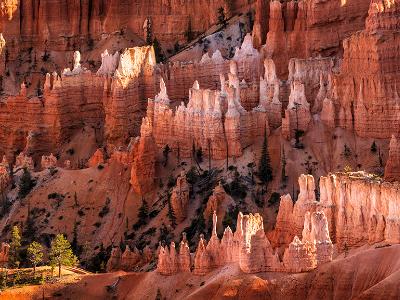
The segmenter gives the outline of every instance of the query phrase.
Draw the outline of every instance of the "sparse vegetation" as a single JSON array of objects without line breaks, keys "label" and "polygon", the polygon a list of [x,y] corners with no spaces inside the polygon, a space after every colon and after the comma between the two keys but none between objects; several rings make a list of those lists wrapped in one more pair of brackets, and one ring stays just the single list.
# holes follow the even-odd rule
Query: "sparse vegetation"
[{"label": "sparse vegetation", "polygon": [[58,266],[58,277],[61,277],[61,266],[64,265],[69,266],[73,266],[78,263],[78,259],[73,253],[71,246],[67,239],[62,234],[58,234],[55,238],[51,243],[50,256],[51,263]]},{"label": "sparse vegetation", "polygon": [[104,216],[108,214],[110,210],[109,206],[111,202],[111,199],[107,197],[106,196],[106,201],[104,206],[100,212],[99,213],[99,217],[103,218]]},{"label": "sparse vegetation", "polygon": [[20,230],[18,226],[13,226],[11,234],[11,239],[9,253],[9,262],[11,266],[15,267],[19,267],[20,263],[20,255],[21,241],[21,237]]},{"label": "sparse vegetation", "polygon": [[352,152],[350,148],[345,144],[344,145],[344,149],[342,155],[346,158],[350,158],[352,154]]},{"label": "sparse vegetation", "polygon": [[377,146],[374,140],[370,148],[370,150],[372,153],[376,153],[377,151]]},{"label": "sparse vegetation", "polygon": [[142,226],[146,224],[149,216],[149,210],[148,205],[145,199],[143,197],[142,200],[142,204],[138,211],[138,221],[133,225],[133,229],[136,230],[137,230]]},{"label": "sparse vegetation", "polygon": [[19,184],[19,191],[18,195],[21,199],[26,197],[30,192],[36,184],[35,180],[32,179],[30,171],[26,168],[24,168],[23,171]]},{"label": "sparse vegetation", "polygon": [[218,24],[222,25],[224,28],[227,24],[227,21],[224,8],[223,7],[219,7],[217,12],[218,16]]},{"label": "sparse vegetation", "polygon": [[266,128],[265,127],[264,134],[264,139],[262,149],[262,151],[259,164],[258,175],[259,178],[263,184],[267,184],[272,181],[273,178],[272,171],[271,163],[268,148],[268,141]]},{"label": "sparse vegetation", "polygon": [[33,276],[35,279],[36,271],[36,266],[43,261],[43,255],[44,257],[43,249],[42,245],[37,242],[34,241],[29,245],[27,249],[27,253],[28,259],[31,264],[33,267]]}]

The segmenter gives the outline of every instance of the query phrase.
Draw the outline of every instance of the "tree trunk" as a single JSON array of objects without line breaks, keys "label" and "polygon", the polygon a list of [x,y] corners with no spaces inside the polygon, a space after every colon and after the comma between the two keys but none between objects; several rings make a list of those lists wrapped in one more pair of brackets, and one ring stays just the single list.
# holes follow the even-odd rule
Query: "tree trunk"
[{"label": "tree trunk", "polygon": [[34,264],[33,267],[33,277],[35,280],[36,270],[36,264]]},{"label": "tree trunk", "polygon": [[59,266],[59,272],[58,276],[60,279],[61,275],[61,264],[60,262],[58,268]]}]

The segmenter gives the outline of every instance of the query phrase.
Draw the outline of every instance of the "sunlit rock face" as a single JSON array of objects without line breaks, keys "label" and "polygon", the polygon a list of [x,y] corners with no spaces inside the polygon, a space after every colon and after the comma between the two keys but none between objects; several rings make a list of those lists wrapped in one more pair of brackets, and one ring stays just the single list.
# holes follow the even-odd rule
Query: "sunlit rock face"
[{"label": "sunlit rock face", "polygon": [[153,136],[158,147],[162,149],[167,145],[182,157],[190,157],[194,146],[197,149],[201,148],[206,156],[210,156],[214,159],[223,159],[227,157],[240,157],[244,148],[253,143],[264,134],[265,130],[269,131],[268,119],[266,110],[260,105],[247,112],[242,105],[241,92],[242,87],[237,74],[237,65],[236,61],[231,61],[227,81],[225,76],[221,74],[221,90],[202,89],[197,80],[189,91],[189,100],[186,106],[183,102],[173,111],[171,101],[167,91],[167,86],[162,78],[160,82],[160,92],[153,100],[149,98],[147,109],[147,116],[153,125]]},{"label": "sunlit rock face", "polygon": [[339,74],[334,77],[334,88],[336,92],[334,97],[335,115],[336,124],[344,128],[355,131],[360,137],[383,138],[390,138],[393,134],[397,134],[400,120],[399,99],[398,87],[400,82],[400,76],[398,71],[399,63],[399,56],[400,38],[398,34],[400,5],[398,1],[371,1],[368,17],[366,21],[366,29],[351,36],[343,42],[344,55]]},{"label": "sunlit rock face", "polygon": [[339,173],[320,178],[320,199],[317,203],[315,196],[315,186],[313,176],[303,176],[299,177],[300,192],[298,201],[293,205],[289,195],[283,196],[282,198],[275,228],[268,236],[274,246],[286,245],[293,237],[303,235],[303,239],[307,235],[301,228],[303,219],[307,212],[323,212],[328,222],[328,229],[324,228],[319,231],[326,236],[326,230],[328,230],[332,242],[338,245],[339,249],[361,246],[365,244],[371,244],[383,241],[390,243],[399,243],[399,219],[398,211],[399,207],[397,203],[399,195],[397,183],[391,184],[366,173],[361,172],[345,174]]},{"label": "sunlit rock face", "polygon": [[[175,244],[171,243],[171,248],[160,246],[157,270],[162,275],[172,275],[190,270],[187,266],[193,263],[193,274],[198,275],[204,275],[219,267],[232,263],[236,263],[244,273],[252,273],[276,271],[281,272],[300,272],[309,271],[324,263],[331,261],[333,253],[333,246],[329,236],[328,221],[323,211],[321,211],[312,213],[308,212],[304,216],[303,237],[302,241],[296,236],[285,251],[282,262],[265,235],[262,217],[258,214],[243,215],[239,212],[237,222],[237,229],[234,234],[228,226],[225,230],[222,239],[217,238],[217,216],[214,211],[213,218],[212,236],[208,242],[201,236],[192,262],[191,263],[185,236],[181,243],[179,255],[175,249]],[[185,264],[185,268],[180,267]]]}]

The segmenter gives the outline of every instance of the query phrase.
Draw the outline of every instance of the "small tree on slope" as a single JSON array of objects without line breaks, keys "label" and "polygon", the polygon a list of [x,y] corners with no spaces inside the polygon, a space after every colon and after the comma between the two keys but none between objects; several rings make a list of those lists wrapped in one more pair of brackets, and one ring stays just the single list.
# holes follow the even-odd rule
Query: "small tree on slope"
[{"label": "small tree on slope", "polygon": [[57,265],[59,270],[58,277],[61,277],[61,266],[64,265],[69,266],[73,266],[77,264],[79,259],[74,255],[69,242],[62,234],[58,234],[51,243],[50,258],[52,264]]}]

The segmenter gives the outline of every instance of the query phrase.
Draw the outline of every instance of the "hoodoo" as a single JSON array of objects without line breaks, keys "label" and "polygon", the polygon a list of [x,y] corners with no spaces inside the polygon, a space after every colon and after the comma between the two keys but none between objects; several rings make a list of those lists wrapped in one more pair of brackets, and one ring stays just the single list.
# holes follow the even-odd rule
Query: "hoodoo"
[{"label": "hoodoo", "polygon": [[0,299],[36,299],[40,298],[103,299],[399,299],[400,259],[400,0],[190,0],[36,1],[0,0]]}]

